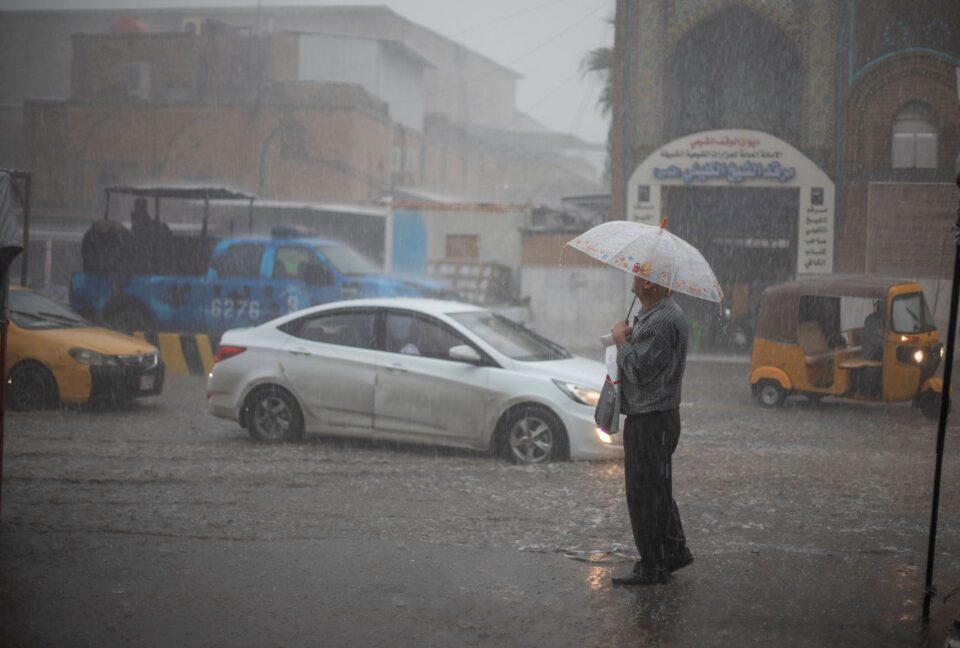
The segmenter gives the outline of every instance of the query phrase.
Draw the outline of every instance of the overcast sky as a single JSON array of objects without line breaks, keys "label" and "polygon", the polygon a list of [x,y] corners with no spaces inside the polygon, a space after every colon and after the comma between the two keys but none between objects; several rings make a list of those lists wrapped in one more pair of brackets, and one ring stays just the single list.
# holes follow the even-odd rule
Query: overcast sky
[{"label": "overcast sky", "polygon": [[[556,131],[573,133],[589,141],[602,142],[606,140],[607,122],[596,106],[600,88],[599,79],[581,73],[581,61],[588,51],[598,46],[612,45],[613,31],[608,21],[614,13],[614,0],[260,0],[261,7],[299,5],[386,5],[405,17],[447,36],[515,70],[525,77],[518,82],[517,107]],[[157,7],[257,6],[258,0],[0,0],[1,9],[130,8],[134,13],[137,8]]]}]

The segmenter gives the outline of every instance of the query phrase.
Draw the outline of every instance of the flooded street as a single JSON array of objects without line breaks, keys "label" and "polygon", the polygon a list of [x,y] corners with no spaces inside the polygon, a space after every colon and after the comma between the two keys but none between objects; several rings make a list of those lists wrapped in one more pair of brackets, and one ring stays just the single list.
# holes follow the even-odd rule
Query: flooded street
[{"label": "flooded street", "polygon": [[[312,437],[297,445],[255,445],[239,427],[207,415],[201,378],[171,377],[165,394],[119,411],[59,411],[8,415],[5,454],[0,568],[1,642],[7,645],[342,645],[394,641],[400,645],[469,645],[492,637],[505,645],[607,645],[643,639],[657,645],[766,645],[780,637],[786,645],[863,644],[894,636],[900,645],[925,645],[917,623],[925,566],[936,425],[905,405],[866,405],[790,398],[782,409],[762,409],[751,400],[743,363],[691,360],[684,386],[683,433],[674,460],[674,490],[696,562],[667,586],[624,591],[610,589],[609,576],[629,569],[633,548],[619,462],[574,462],[522,468],[475,453]],[[941,645],[960,606],[941,597],[960,584],[960,484],[949,478],[943,482],[931,637]],[[948,432],[945,474],[951,474],[960,459],[960,440],[955,427]]]}]

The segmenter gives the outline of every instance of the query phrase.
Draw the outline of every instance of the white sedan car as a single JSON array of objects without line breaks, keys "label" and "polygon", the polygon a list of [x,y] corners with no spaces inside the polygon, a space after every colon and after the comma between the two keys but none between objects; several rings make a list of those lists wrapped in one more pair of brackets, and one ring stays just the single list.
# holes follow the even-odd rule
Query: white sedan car
[{"label": "white sedan car", "polygon": [[594,425],[594,407],[605,378],[604,364],[575,356],[519,324],[472,304],[424,299],[388,298],[346,301],[305,309],[254,327],[227,331],[221,339],[206,393],[212,414],[237,421],[257,440],[272,442],[296,440],[311,432],[487,450],[518,463],[533,464],[562,459],[603,459],[623,456],[619,434],[612,438]]}]

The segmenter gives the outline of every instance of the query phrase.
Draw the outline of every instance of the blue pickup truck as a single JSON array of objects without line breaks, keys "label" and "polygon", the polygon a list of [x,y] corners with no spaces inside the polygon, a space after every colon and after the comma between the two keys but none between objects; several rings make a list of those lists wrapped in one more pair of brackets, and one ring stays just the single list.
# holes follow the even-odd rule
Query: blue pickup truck
[{"label": "blue pickup truck", "polygon": [[406,280],[385,276],[374,263],[343,243],[317,238],[295,238],[281,232],[273,236],[226,238],[216,243],[211,252],[205,274],[142,274],[100,271],[75,273],[70,281],[70,303],[74,310],[87,318],[120,330],[200,332],[218,335],[227,329],[253,325],[308,306],[344,299],[377,296],[421,296],[451,298],[454,294],[441,283],[424,280]]}]

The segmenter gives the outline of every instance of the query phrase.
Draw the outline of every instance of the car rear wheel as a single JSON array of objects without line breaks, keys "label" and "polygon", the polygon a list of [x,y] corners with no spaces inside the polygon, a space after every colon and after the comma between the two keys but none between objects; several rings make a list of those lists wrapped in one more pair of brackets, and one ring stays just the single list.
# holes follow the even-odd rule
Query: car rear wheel
[{"label": "car rear wheel", "polygon": [[297,441],[303,437],[303,417],[299,406],[293,396],[281,388],[274,386],[268,386],[257,390],[248,398],[246,418],[248,432],[256,440],[269,443]]},{"label": "car rear wheel", "polygon": [[539,464],[564,459],[567,451],[567,438],[562,424],[554,414],[542,407],[530,406],[523,406],[512,412],[503,422],[500,444],[503,456],[513,463],[529,465]]},{"label": "car rear wheel", "polygon": [[25,411],[44,409],[54,406],[59,400],[56,382],[49,370],[39,362],[21,362],[10,371],[7,387],[7,401],[12,410]]},{"label": "car rear wheel", "polygon": [[760,403],[767,407],[776,407],[781,405],[784,401],[786,397],[786,393],[779,383],[773,380],[763,380],[758,384],[757,391],[757,396]]}]

